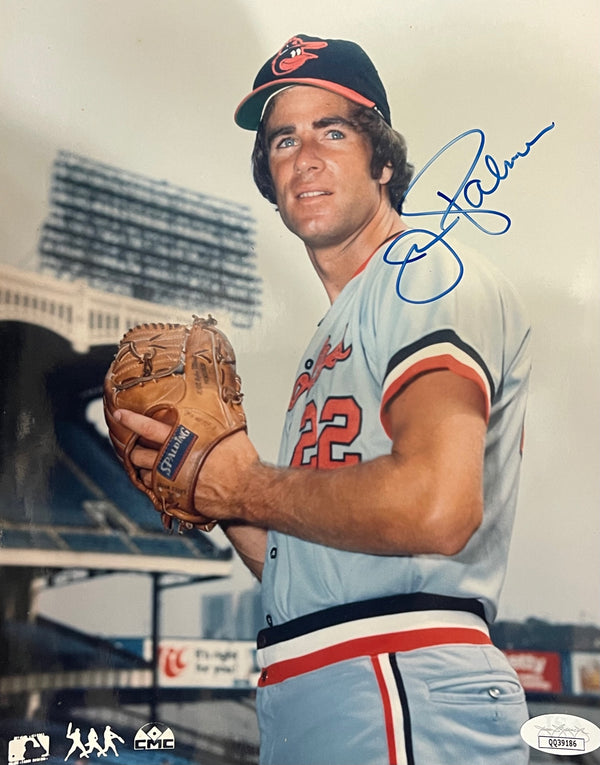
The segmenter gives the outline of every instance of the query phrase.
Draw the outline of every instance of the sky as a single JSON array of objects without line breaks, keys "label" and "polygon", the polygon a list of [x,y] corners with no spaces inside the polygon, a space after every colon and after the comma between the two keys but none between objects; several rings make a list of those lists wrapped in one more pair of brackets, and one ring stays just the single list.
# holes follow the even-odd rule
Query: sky
[{"label": "sky", "polygon": [[[409,212],[427,208],[438,189],[456,189],[480,146],[500,164],[511,159],[505,178],[487,202],[511,220],[507,233],[492,236],[463,219],[454,238],[501,268],[515,284],[529,310],[533,328],[533,366],[520,499],[499,618],[524,619],[533,616],[559,622],[600,623],[599,318],[599,68],[597,38],[600,4],[591,0],[509,0],[376,0],[372,2],[311,0],[292,5],[265,0],[40,0],[36,2],[0,0],[0,262],[35,270],[40,229],[46,215],[52,162],[59,150],[66,149],[127,170],[249,206],[257,221],[256,249],[264,289],[262,317],[251,330],[236,329],[231,338],[237,352],[251,436],[264,460],[274,460],[297,361],[328,303],[301,244],[284,229],[274,209],[255,191],[248,165],[253,135],[234,126],[232,115],[262,64],[296,33],[353,39],[369,52],[386,84],[395,127],[406,137],[411,161],[419,170],[446,145],[463,135],[407,200]],[[76,622],[84,617],[67,611],[79,586],[73,586],[70,597],[46,594],[46,608]],[[250,580],[237,570],[233,582],[217,586],[248,586]],[[482,158],[473,176],[489,181]],[[181,611],[178,597],[190,599],[189,590],[174,597],[173,613]]]}]

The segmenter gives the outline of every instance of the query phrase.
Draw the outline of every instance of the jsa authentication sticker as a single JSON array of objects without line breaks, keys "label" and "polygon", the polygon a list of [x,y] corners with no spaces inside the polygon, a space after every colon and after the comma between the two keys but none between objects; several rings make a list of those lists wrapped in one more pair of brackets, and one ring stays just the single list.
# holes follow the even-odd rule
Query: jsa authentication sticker
[{"label": "jsa authentication sticker", "polygon": [[548,714],[531,718],[521,727],[521,735],[524,741],[531,747],[537,750],[551,753],[555,755],[568,755],[589,753],[600,747],[600,729],[590,721],[579,717],[567,714]]}]

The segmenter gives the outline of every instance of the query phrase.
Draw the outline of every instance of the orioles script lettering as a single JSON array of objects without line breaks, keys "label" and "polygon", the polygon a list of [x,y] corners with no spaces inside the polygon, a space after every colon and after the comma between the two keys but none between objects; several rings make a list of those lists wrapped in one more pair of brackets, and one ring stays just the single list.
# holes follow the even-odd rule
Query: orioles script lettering
[{"label": "orioles script lettering", "polygon": [[308,370],[299,375],[294,385],[292,396],[288,407],[288,411],[292,410],[300,397],[305,393],[311,390],[324,369],[332,369],[338,361],[342,361],[349,357],[352,351],[352,345],[345,347],[343,338],[332,350],[330,339],[332,338],[328,336],[319,353],[315,363],[306,363]]}]

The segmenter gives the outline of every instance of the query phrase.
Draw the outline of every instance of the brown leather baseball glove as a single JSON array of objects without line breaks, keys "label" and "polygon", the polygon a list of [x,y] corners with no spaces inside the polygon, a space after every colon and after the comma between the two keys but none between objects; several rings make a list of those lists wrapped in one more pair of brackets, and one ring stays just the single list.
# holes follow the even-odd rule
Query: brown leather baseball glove
[{"label": "brown leather baseball glove", "polygon": [[[216,328],[216,320],[209,315],[208,319],[194,317],[192,325],[152,323],[136,326],[124,335],[104,381],[104,411],[111,441],[117,455],[135,486],[147,494],[162,518],[165,528],[172,529],[173,518],[179,520],[179,532],[194,526],[209,532],[217,523],[200,514],[194,507],[194,491],[200,471],[207,456],[216,445],[231,434],[246,429],[246,419],[242,406],[241,380],[236,372],[234,351],[225,335]],[[152,485],[149,489],[142,481],[138,468],[131,462],[130,455],[140,437],[113,418],[113,413],[120,408],[129,409],[169,424],[172,429],[152,468]]]}]

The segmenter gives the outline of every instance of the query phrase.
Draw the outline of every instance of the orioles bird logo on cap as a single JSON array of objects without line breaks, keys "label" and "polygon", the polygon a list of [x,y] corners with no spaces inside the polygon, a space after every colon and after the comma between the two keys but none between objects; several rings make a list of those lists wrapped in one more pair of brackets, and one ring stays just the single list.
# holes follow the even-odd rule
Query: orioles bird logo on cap
[{"label": "orioles bird logo on cap", "polygon": [[317,58],[319,57],[309,51],[327,47],[327,42],[323,41],[305,41],[298,37],[292,37],[280,50],[272,61],[272,70],[275,75],[285,75],[298,69],[308,60]]}]

